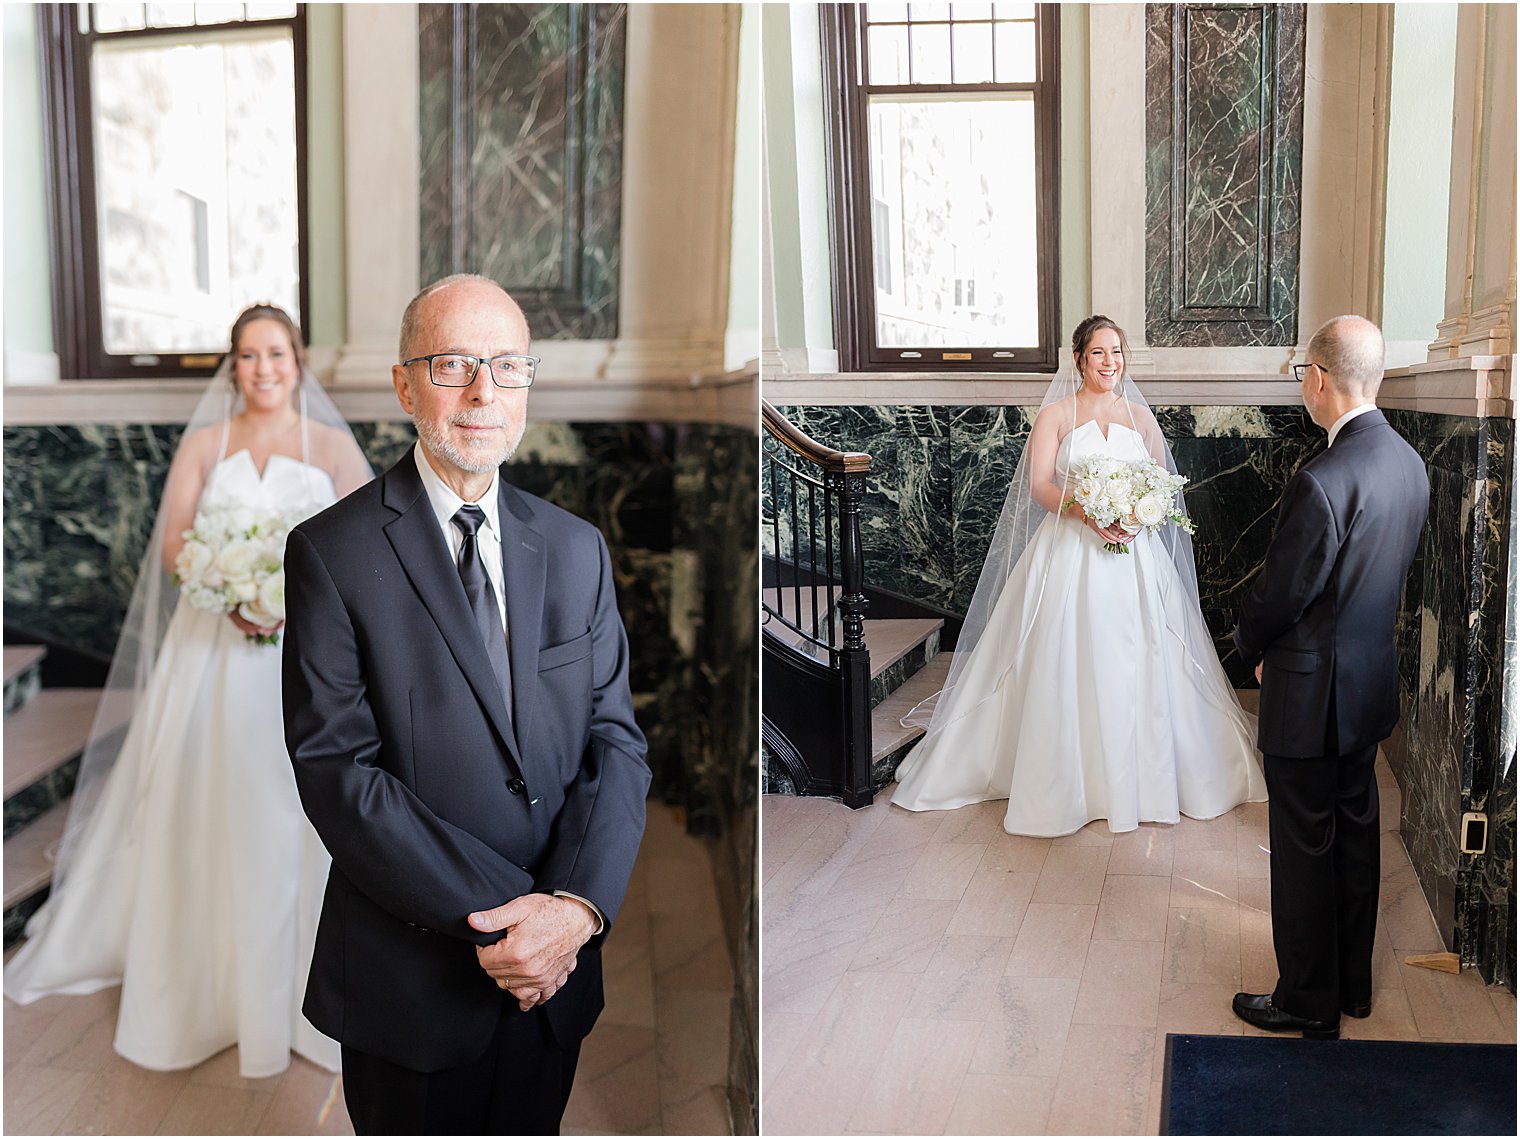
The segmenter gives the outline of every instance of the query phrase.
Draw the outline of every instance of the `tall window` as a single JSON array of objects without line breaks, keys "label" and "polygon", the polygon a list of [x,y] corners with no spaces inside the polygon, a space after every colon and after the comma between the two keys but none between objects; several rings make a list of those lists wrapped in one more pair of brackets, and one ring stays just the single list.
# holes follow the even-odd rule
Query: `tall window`
[{"label": "tall window", "polygon": [[829,132],[830,186],[834,212],[836,337],[844,370],[1055,370],[1057,359],[1057,13],[1055,4],[820,4]]},{"label": "tall window", "polygon": [[53,251],[55,331],[63,376],[208,375],[225,349],[227,329],[238,311],[254,301],[273,301],[302,322],[306,311],[304,150],[305,22],[302,6],[293,3],[39,5]]}]

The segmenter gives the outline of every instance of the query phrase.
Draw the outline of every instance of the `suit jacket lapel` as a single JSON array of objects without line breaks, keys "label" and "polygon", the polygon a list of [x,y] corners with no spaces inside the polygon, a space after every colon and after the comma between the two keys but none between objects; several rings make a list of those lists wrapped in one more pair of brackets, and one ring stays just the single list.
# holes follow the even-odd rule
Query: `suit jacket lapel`
[{"label": "suit jacket lapel", "polygon": [[[433,619],[470,686],[511,755],[520,775],[523,765],[504,698],[460,582],[418,474],[410,450],[383,478],[383,502],[399,515],[383,527],[403,569]],[[516,651],[511,658],[516,669]]]},{"label": "suit jacket lapel", "polygon": [[531,526],[532,507],[516,489],[502,480],[498,489],[498,507],[501,526],[503,566],[514,705],[514,719],[519,741],[526,741],[536,713],[538,660],[546,583],[546,543],[541,533]]}]

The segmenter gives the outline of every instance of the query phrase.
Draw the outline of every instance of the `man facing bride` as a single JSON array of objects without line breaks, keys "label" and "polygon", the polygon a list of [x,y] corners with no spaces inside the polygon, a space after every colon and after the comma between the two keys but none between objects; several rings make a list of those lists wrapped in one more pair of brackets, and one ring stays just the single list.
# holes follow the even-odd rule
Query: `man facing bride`
[{"label": "man facing bride", "polygon": [[1038,411],[961,632],[946,686],[938,696],[923,739],[902,763],[892,801],[910,810],[950,809],[990,799],[1008,798],[1005,831],[1038,837],[1070,834],[1101,817],[1115,833],[1132,830],[1141,822],[1176,823],[1182,815],[1205,820],[1266,796],[1251,725],[1223,672],[1201,614],[1189,530],[1179,492],[1167,505],[1173,523],[1098,510],[1082,485],[1086,475],[1141,472],[1159,481],[1177,469],[1154,416],[1125,369],[1125,333],[1109,318],[1094,314],[1073,333],[1074,376],[1057,376]]}]

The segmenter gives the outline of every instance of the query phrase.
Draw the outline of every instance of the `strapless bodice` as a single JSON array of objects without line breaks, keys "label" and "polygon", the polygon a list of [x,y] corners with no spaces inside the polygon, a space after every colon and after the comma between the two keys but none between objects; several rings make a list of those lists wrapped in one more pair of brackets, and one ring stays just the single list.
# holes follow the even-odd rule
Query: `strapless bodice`
[{"label": "strapless bodice", "polygon": [[1096,420],[1088,420],[1078,426],[1067,435],[1058,448],[1056,464],[1056,483],[1061,484],[1069,478],[1072,465],[1096,454],[1127,461],[1142,460],[1151,457],[1143,437],[1134,429],[1119,423],[1110,423],[1106,437]]},{"label": "strapless bodice", "polygon": [[270,456],[261,476],[248,449],[241,449],[218,462],[209,475],[198,506],[198,510],[238,508],[278,511],[294,520],[304,519],[334,503],[338,497],[331,478],[326,471],[289,456],[277,453]]}]

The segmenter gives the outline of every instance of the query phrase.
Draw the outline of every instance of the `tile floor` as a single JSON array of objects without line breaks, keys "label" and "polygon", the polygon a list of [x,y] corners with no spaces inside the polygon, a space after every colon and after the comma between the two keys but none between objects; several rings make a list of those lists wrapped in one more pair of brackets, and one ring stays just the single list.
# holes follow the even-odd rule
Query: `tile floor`
[{"label": "tile floor", "polygon": [[[731,969],[707,852],[703,843],[684,834],[673,810],[651,802],[646,836],[617,929],[605,949],[606,1010],[583,1048],[576,1084],[563,1124],[565,1134],[728,1134],[726,1090]],[[235,1134],[352,1135],[339,1078],[295,1057],[285,1074],[260,1081],[239,1078],[235,1049],[228,1049],[192,1070],[170,1073],[148,1072],[121,1059],[111,1048],[119,990],[112,988],[89,997],[50,997],[25,1007],[4,1002],[4,1129],[7,1134]]]},{"label": "tile floor", "polygon": [[[855,813],[830,800],[763,797],[762,1130],[767,1134],[1156,1134],[1166,1033],[1258,1034],[1230,1013],[1234,991],[1268,991],[1277,977],[1270,937],[1265,804],[1246,804],[1216,821],[1147,826],[1114,837],[1102,821],[1055,841],[1007,835],[1000,827],[1006,804],[994,801],[951,812],[913,813],[889,805],[887,794]],[[1453,976],[1403,964],[1404,956],[1443,948],[1396,828],[1383,834],[1383,875],[1372,1017],[1342,1022],[1346,1038],[1515,1042],[1516,1000],[1501,988],[1488,989],[1474,971]],[[1397,828],[1398,788],[1380,759],[1378,775],[1386,827]]]}]

